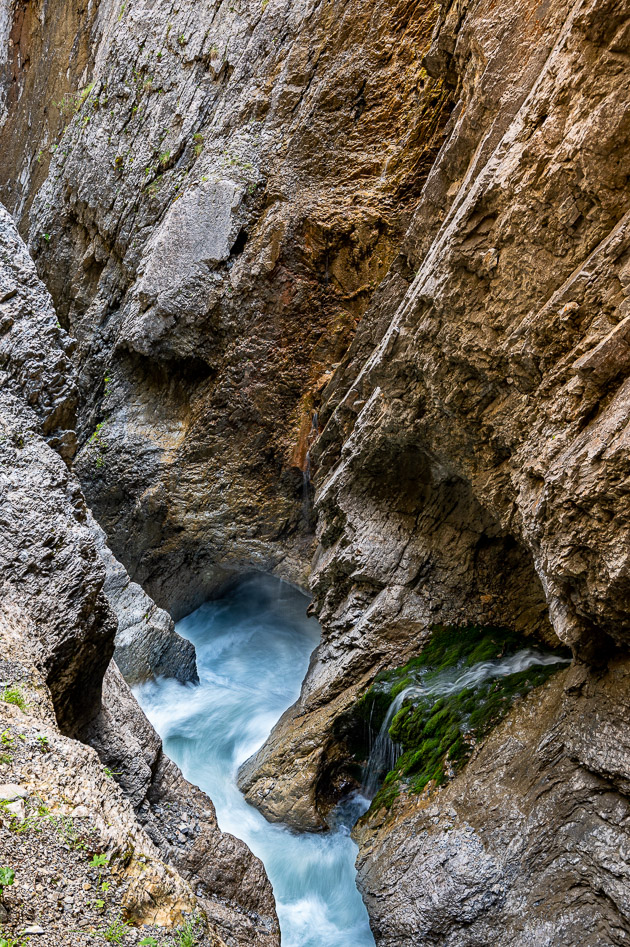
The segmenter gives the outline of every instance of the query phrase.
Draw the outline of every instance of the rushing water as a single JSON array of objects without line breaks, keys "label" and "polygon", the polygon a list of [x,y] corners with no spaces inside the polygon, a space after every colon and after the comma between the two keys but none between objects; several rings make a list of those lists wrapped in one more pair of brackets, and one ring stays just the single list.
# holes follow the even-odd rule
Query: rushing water
[{"label": "rushing water", "polygon": [[371,947],[374,943],[363,903],[356,887],[354,863],[357,849],[349,834],[352,825],[369,803],[360,796],[346,801],[335,813],[335,829],[328,834],[296,834],[279,825],[270,823],[244,800],[235,783],[238,766],[262,744],[280,715],[297,699],[311,652],[318,643],[320,631],[316,621],[305,616],[307,598],[291,587],[266,575],[246,580],[222,600],[207,603],[177,624],[177,631],[196,645],[200,685],[183,685],[171,679],[161,679],[134,689],[139,702],[163,739],[166,753],[179,765],[187,779],[203,788],[214,802],[220,827],[244,840],[265,865],[275,893],[284,947]]}]

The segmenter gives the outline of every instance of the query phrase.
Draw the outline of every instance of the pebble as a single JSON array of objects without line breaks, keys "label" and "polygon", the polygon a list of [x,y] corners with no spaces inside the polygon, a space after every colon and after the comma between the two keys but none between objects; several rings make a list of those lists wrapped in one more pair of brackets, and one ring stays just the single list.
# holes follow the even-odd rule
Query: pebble
[{"label": "pebble", "polygon": [[28,795],[28,791],[16,784],[0,784],[0,800],[11,802],[18,799],[25,799]]}]

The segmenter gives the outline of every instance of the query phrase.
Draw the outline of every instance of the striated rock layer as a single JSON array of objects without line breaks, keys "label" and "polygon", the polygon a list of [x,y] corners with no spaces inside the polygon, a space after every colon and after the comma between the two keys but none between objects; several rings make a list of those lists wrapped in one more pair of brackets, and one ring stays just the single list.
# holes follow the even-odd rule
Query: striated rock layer
[{"label": "striated rock layer", "polygon": [[427,798],[403,798],[390,816],[374,812],[360,828],[359,879],[379,944],[620,944],[630,937],[627,889],[629,755],[622,709],[630,697],[625,658],[629,642],[628,343],[628,134],[630,5],[599,2],[505,4],[473,1],[445,3],[425,63],[428,71],[454,84],[455,110],[399,254],[369,306],[346,358],[323,393],[320,437],[311,451],[317,478],[318,548],[312,575],[315,608],[325,630],[299,699],[240,775],[247,797],[269,817],[312,829],[323,826],[331,795],[347,781],[333,723],[383,666],[399,664],[420,647],[434,623],[499,623],[544,640],[568,643],[584,672],[565,697],[554,682],[512,715],[449,788]]},{"label": "striated rock layer", "polygon": [[[55,710],[45,709],[46,734],[54,733],[54,744],[85,776],[85,783],[75,788],[70,806],[86,805],[103,815],[99,784],[104,778],[93,751],[82,744],[91,743],[127,796],[119,811],[110,807],[110,815],[122,821],[118,835],[107,841],[112,846],[137,845],[139,853],[159,860],[145,887],[137,880],[130,889],[154,922],[171,925],[181,920],[182,911],[203,911],[210,923],[207,943],[278,945],[279,934],[272,889],[262,865],[240,840],[220,832],[212,803],[200,790],[186,782],[177,767],[162,752],[161,741],[145,717],[112,660],[117,620],[104,592],[105,573],[78,482],[54,446],[66,455],[71,446],[76,387],[68,356],[73,343],[57,322],[50,299],[7,212],[0,208],[0,503],[0,558],[2,578],[0,619],[4,685],[31,679],[35,692],[24,693],[27,704],[42,692]],[[23,767],[32,792],[36,794],[39,779],[29,756]],[[49,759],[56,790],[67,778]],[[12,766],[11,755],[3,754],[0,767]],[[83,743],[60,736],[80,737]]]},{"label": "striated rock layer", "polygon": [[[336,722],[383,667],[401,664],[422,647],[435,623],[502,625],[544,642],[570,644],[577,663],[514,710],[445,790],[400,799],[390,813],[371,813],[358,829],[360,883],[380,944],[604,945],[628,943],[628,753],[626,729],[629,577],[628,404],[630,393],[629,64],[630,4],[625,0],[460,0],[383,4],[238,0],[193,8],[103,1],[78,23],[69,16],[60,47],[73,52],[65,104],[49,114],[30,98],[50,68],[33,59],[23,84],[3,81],[4,135],[26,142],[30,123],[46,128],[53,155],[9,147],[3,166],[3,195],[21,221],[64,325],[77,337],[78,390],[80,450],[75,468],[115,555],[159,604],[178,616],[252,566],[305,582],[314,521],[310,475],[316,480],[317,546],[310,582],[323,635],[298,701],[240,774],[248,799],[269,818],[307,829],[323,829],[330,804],[351,784],[346,751],[334,734]],[[173,843],[151,804],[151,786],[162,786],[160,749],[139,719],[118,739],[127,692],[113,669],[106,678],[107,702],[91,736],[119,767],[122,781],[164,845]],[[14,9],[5,78],[41,43],[40,25]],[[50,672],[53,698],[71,726],[89,718],[99,687],[71,712]],[[60,410],[48,423],[60,451],[72,452],[71,426]],[[108,657],[94,649],[91,629],[78,624],[98,685]],[[84,594],[108,614],[90,558]],[[51,639],[51,670],[64,640],[61,627]],[[80,680],[80,667],[69,664],[67,687]],[[63,606],[85,616],[80,596]]]}]

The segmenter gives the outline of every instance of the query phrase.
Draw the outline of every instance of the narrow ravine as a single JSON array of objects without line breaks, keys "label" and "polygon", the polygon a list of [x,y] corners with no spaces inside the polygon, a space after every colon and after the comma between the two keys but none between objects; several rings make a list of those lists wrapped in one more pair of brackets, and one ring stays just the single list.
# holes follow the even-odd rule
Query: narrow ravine
[{"label": "narrow ravine", "polygon": [[323,835],[296,834],[279,825],[271,823],[246,803],[236,785],[237,767],[263,743],[278,718],[297,698],[311,653],[319,640],[319,623],[306,617],[307,598],[287,584],[266,575],[247,579],[223,599],[207,603],[177,624],[177,631],[196,645],[200,685],[183,685],[171,679],[159,679],[134,690],[143,709],[164,740],[166,753],[180,766],[186,778],[206,791],[214,802],[220,827],[244,840],[265,865],[275,893],[283,947],[371,947],[374,943],[363,902],[356,888],[354,865],[357,849],[348,832],[368,803],[360,797],[347,801],[335,812],[335,830]]}]

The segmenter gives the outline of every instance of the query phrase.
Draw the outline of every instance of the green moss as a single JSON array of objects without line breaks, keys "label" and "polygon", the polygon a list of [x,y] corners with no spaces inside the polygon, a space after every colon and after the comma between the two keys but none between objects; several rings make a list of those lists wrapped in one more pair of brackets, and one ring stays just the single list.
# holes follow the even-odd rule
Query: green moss
[{"label": "green moss", "polygon": [[[444,696],[435,696],[428,693],[408,698],[394,716],[389,729],[390,738],[403,749],[394,768],[387,774],[372,807],[390,806],[402,788],[418,794],[428,785],[441,786],[465,765],[474,748],[507,713],[515,701],[556,673],[562,665],[556,663],[549,665],[535,665],[524,671],[489,679]],[[456,680],[458,675],[478,664],[510,656],[529,644],[510,630],[477,626],[459,627],[440,626],[433,629],[433,635],[421,653],[403,666],[380,673],[371,688],[361,697],[344,723],[346,737],[354,728],[356,760],[366,760],[368,746],[376,737],[393,699],[411,684],[420,684],[428,690],[439,683]],[[567,652],[556,651],[557,657],[568,657]]]}]

